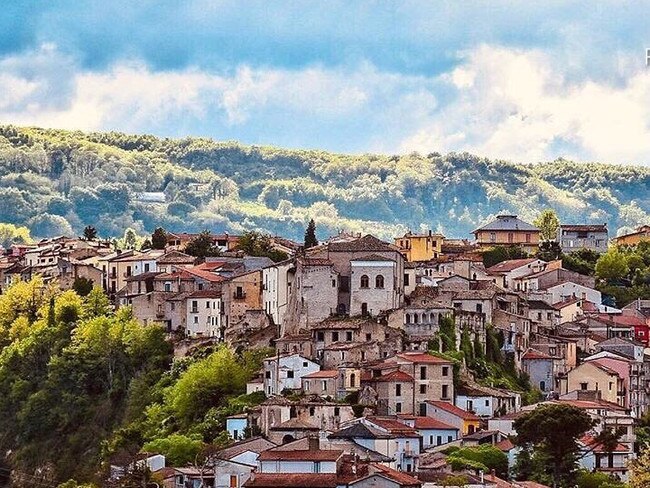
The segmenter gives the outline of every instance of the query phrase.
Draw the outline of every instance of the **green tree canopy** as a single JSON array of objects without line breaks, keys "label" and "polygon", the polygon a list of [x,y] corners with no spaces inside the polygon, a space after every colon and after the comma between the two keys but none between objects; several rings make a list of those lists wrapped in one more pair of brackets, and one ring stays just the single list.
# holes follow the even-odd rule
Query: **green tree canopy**
[{"label": "green tree canopy", "polygon": [[626,257],[617,248],[610,248],[607,252],[601,255],[595,265],[595,272],[597,277],[608,282],[615,282],[622,279],[629,273],[629,269]]},{"label": "green tree canopy", "polygon": [[557,235],[560,223],[556,212],[552,209],[544,209],[534,221],[534,225],[540,229],[540,238],[543,240],[557,240]]}]

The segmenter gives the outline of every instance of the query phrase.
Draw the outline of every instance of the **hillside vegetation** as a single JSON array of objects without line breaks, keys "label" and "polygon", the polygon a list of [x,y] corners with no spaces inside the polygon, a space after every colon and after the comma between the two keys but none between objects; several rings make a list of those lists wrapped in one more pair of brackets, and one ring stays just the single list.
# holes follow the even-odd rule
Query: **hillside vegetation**
[{"label": "hillside vegetation", "polygon": [[[201,138],[165,139],[152,136],[70,131],[0,126],[0,222],[28,226],[33,236],[80,232],[86,224],[93,224],[102,236],[120,236],[128,226],[143,234],[161,225],[169,230],[199,231],[203,229],[234,232],[255,229],[300,239],[310,218],[315,218],[321,239],[340,230],[372,232],[387,239],[409,229],[432,228],[454,237],[467,237],[471,230],[499,211],[513,212],[530,221],[545,207],[554,207],[563,222],[608,222],[613,233],[621,227],[633,227],[647,221],[650,208],[650,169],[642,167],[574,163],[562,160],[530,166],[491,160],[468,154],[351,155],[250,146]],[[165,203],[143,203],[142,192],[165,192]]]}]

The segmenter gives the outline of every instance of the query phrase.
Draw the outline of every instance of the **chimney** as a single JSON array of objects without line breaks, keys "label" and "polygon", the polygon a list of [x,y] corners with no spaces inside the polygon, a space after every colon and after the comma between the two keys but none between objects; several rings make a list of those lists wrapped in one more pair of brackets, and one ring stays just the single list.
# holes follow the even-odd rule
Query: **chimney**
[{"label": "chimney", "polygon": [[312,435],[310,434],[308,438],[308,449],[311,451],[316,451],[320,450],[320,444],[319,437],[316,435]]}]

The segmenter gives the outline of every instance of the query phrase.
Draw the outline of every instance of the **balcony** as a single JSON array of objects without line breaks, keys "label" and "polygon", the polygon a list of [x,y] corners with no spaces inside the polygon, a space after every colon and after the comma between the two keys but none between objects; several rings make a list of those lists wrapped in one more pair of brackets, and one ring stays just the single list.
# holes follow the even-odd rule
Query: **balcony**
[{"label": "balcony", "polygon": [[246,292],[241,292],[235,291],[233,294],[233,298],[237,300],[245,299],[246,297]]},{"label": "balcony", "polygon": [[197,308],[192,307],[190,310],[190,313],[194,313],[195,314],[199,312],[199,309]]},{"label": "balcony", "polygon": [[419,457],[419,453],[411,449],[405,449],[402,454],[403,454],[403,457],[408,458],[415,458]]}]

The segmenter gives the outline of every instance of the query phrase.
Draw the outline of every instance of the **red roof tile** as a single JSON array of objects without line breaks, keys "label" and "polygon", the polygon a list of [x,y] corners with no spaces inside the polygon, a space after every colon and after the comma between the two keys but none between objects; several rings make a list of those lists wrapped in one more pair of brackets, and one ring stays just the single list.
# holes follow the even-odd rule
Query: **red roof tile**
[{"label": "red roof tile", "polygon": [[398,370],[380,376],[375,378],[374,377],[374,381],[379,382],[391,382],[396,381],[409,382],[413,382],[414,378],[409,374],[399,370]]},{"label": "red roof tile", "polygon": [[534,349],[530,348],[529,348],[522,357],[523,360],[536,360],[553,359],[553,357],[549,355]]},{"label": "red roof tile", "polygon": [[343,455],[343,451],[339,450],[293,450],[289,451],[277,450],[268,450],[260,453],[258,460],[261,461],[286,460],[299,461],[335,461]]},{"label": "red roof tile", "polygon": [[259,488],[274,487],[297,488],[336,488],[338,485],[337,474],[309,473],[253,473],[249,480],[244,483],[244,487],[252,487]]},{"label": "red roof tile", "polygon": [[473,421],[478,421],[481,419],[479,417],[472,413],[462,409],[448,402],[440,401],[428,400],[427,403],[454,415],[464,420]]},{"label": "red roof tile", "polygon": [[410,362],[417,363],[447,364],[452,364],[452,362],[448,360],[426,353],[422,352],[412,351],[414,352],[407,352],[401,353],[396,355],[396,357]]},{"label": "red roof tile", "polygon": [[336,370],[320,370],[322,371],[317,371],[304,376],[303,375],[303,379],[307,379],[328,378],[337,377],[338,375],[338,371]]},{"label": "red roof tile", "polygon": [[414,425],[416,429],[428,429],[451,430],[459,430],[458,428],[450,425],[431,417],[425,416],[419,416],[415,418]]}]

